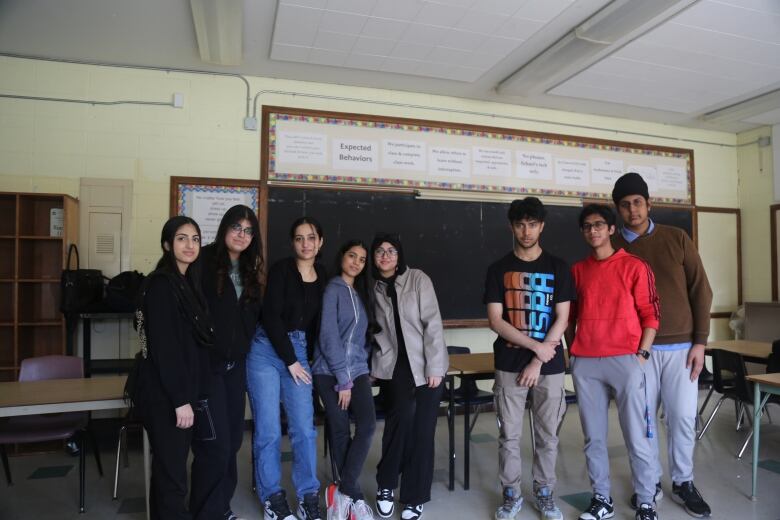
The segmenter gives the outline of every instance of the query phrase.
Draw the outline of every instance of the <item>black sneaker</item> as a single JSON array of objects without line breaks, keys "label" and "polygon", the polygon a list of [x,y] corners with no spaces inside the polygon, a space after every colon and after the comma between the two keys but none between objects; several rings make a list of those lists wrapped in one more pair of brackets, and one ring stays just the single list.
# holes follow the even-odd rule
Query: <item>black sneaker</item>
[{"label": "black sneaker", "polygon": [[383,518],[388,518],[394,513],[394,496],[393,489],[381,488],[377,490],[376,497],[376,506],[378,515]]},{"label": "black sneaker", "polygon": [[635,520],[657,520],[657,514],[652,504],[643,503],[639,505],[636,511]]},{"label": "black sneaker", "polygon": [[[655,489],[654,502],[658,503],[657,502],[663,498],[663,492],[660,480],[659,482],[656,483]],[[637,510],[637,502],[638,498],[636,493],[633,493],[630,499],[630,505],[632,509]]]},{"label": "black sneaker", "polygon": [[592,497],[590,505],[579,517],[579,520],[599,520],[611,518],[614,516],[614,509],[613,502],[611,497],[608,498],[596,493]]},{"label": "black sneaker", "polygon": [[688,481],[678,485],[673,483],[673,492],[672,499],[676,502],[683,505],[687,513],[692,516],[697,518],[708,517],[712,514],[709,506],[704,500],[692,481]]},{"label": "black sneaker", "polygon": [[301,520],[322,520],[320,505],[319,494],[315,492],[304,495],[303,499],[299,500],[299,504],[297,512],[298,518]]},{"label": "black sneaker", "polygon": [[281,491],[268,497],[264,504],[264,520],[295,520],[287,502],[285,491]]}]

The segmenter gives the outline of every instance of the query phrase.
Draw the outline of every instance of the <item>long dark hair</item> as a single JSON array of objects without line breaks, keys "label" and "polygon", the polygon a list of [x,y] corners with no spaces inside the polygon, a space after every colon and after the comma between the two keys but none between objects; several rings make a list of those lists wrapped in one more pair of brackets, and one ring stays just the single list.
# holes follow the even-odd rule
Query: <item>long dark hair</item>
[{"label": "long dark hair", "polygon": [[[199,226],[195,220],[186,216],[179,215],[170,218],[163,226],[161,233],[160,243],[162,251],[162,255],[156,265],[156,269],[179,273],[173,250],[173,245],[176,234],[179,229],[185,225],[190,224],[196,229],[198,236],[202,234]],[[191,277],[190,272],[199,262],[195,262],[187,268],[187,275]],[[164,247],[167,242],[168,248]]]},{"label": "long dark hair", "polygon": [[374,297],[372,288],[373,284],[373,280],[369,263],[371,260],[371,252],[363,241],[359,239],[351,239],[344,243],[339,249],[335,259],[335,268],[334,272],[340,276],[342,272],[342,261],[345,254],[353,247],[358,246],[363,248],[366,252],[366,264],[361,272],[355,279],[353,283],[353,287],[364,305],[367,314],[368,322],[368,326],[366,335],[370,345],[374,335],[382,331],[375,318]]},{"label": "long dark hair", "polygon": [[262,239],[259,227],[259,222],[256,215],[252,209],[244,205],[235,205],[226,211],[222,218],[215,238],[216,258],[217,293],[221,296],[226,283],[229,283],[229,273],[231,266],[229,253],[225,244],[226,236],[232,226],[245,219],[249,221],[253,231],[252,238],[249,246],[239,254],[239,274],[243,288],[242,296],[250,300],[256,300],[260,298],[262,286],[261,280],[264,264],[262,253]]},{"label": "long dark hair", "polygon": [[[324,239],[323,229],[322,226],[318,220],[310,216],[302,216],[293,221],[289,231],[290,240],[293,241],[295,238],[295,230],[301,225],[311,225],[320,239]],[[321,256],[321,249],[314,259],[319,260]],[[340,264],[337,272],[340,273]]]}]

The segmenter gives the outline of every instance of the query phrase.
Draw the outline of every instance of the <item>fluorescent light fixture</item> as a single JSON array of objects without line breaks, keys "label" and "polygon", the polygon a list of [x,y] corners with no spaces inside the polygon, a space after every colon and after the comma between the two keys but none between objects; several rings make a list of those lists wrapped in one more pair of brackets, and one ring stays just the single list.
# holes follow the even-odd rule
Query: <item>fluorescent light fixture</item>
[{"label": "fluorescent light fixture", "polygon": [[510,203],[516,199],[521,199],[527,196],[535,196],[541,200],[545,205],[566,206],[571,206],[578,207],[582,206],[582,200],[577,198],[550,196],[540,196],[532,194],[511,193],[478,192],[428,189],[419,189],[416,194],[416,198],[422,200],[436,200],[497,203]]},{"label": "fluorescent light fixture", "polygon": [[201,59],[206,62],[221,65],[231,66],[240,65],[242,61],[243,24],[243,0],[190,0],[197,42]]},{"label": "fluorescent light fixture", "polygon": [[706,113],[700,117],[700,120],[713,123],[740,121],[775,110],[780,109],[780,89],[771,91],[732,105]]},{"label": "fluorescent light fixture", "polygon": [[547,92],[613,52],[625,44],[670,18],[697,0],[614,0],[564,36],[554,44],[528,62],[498,85],[497,90],[499,94],[527,96]]}]

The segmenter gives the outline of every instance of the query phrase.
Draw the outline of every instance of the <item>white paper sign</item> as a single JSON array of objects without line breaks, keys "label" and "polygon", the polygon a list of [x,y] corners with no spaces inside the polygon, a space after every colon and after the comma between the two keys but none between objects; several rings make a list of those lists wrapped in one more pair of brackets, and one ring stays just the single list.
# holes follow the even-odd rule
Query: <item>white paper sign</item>
[{"label": "white paper sign", "polygon": [[619,177],[623,175],[623,161],[621,160],[598,158],[591,158],[591,183],[613,186]]},{"label": "white paper sign", "polygon": [[332,160],[334,169],[365,171],[378,171],[378,142],[374,141],[353,140],[341,139],[333,139],[333,155]]},{"label": "white paper sign", "polygon": [[516,169],[518,177],[526,179],[552,180],[553,176],[552,157],[550,153],[517,151],[517,167]]},{"label": "white paper sign", "polygon": [[280,131],[277,135],[277,151],[276,156],[277,164],[282,163],[289,163],[322,165],[326,165],[326,150],[327,136],[323,134],[286,131]]},{"label": "white paper sign", "polygon": [[459,177],[468,178],[470,175],[470,153],[469,149],[461,148],[453,148],[431,147],[429,150],[429,172],[431,175],[451,177]]},{"label": "white paper sign", "polygon": [[253,205],[253,194],[249,193],[220,193],[198,192],[192,192],[192,208],[188,215],[199,224],[201,231],[201,244],[206,245],[214,241],[221,220],[225,212],[234,205],[242,204],[251,208]]},{"label": "white paper sign", "polygon": [[638,173],[645,181],[647,183],[649,192],[651,197],[658,188],[658,178],[656,168],[649,166],[629,165],[627,171]]},{"label": "white paper sign", "polygon": [[475,175],[506,177],[511,177],[511,151],[507,149],[493,148],[486,148],[476,146],[472,148],[472,170]]},{"label": "white paper sign", "polygon": [[587,160],[565,159],[555,159],[555,172],[557,184],[564,185],[589,186],[589,164]]},{"label": "white paper sign", "polygon": [[658,165],[658,175],[659,189],[665,191],[686,192],[687,184],[687,176],[686,171],[683,167],[668,165]]},{"label": "white paper sign", "polygon": [[427,167],[426,162],[426,143],[422,141],[383,140],[382,145],[382,167],[385,169],[391,169],[413,171],[426,171]]}]

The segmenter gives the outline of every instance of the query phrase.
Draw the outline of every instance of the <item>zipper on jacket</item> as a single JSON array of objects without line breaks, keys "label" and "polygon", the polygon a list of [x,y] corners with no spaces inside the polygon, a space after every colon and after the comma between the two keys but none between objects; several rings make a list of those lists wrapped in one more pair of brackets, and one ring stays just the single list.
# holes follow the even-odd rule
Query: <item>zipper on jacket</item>
[{"label": "zipper on jacket", "polygon": [[352,380],[350,366],[350,355],[352,340],[355,331],[358,324],[358,314],[357,309],[352,292],[354,291],[349,285],[347,286],[350,299],[352,304],[355,321],[348,338],[346,350],[346,365],[348,377],[351,383]]}]

